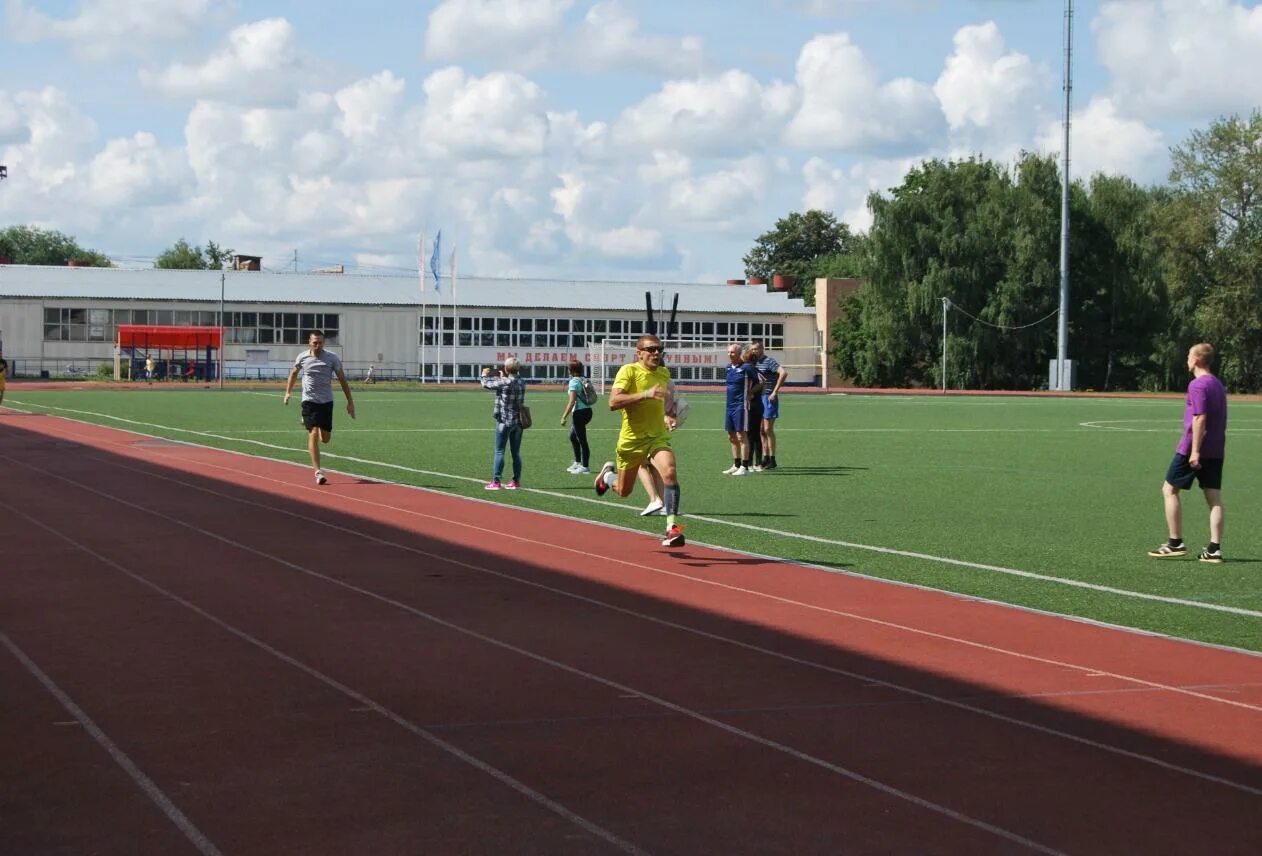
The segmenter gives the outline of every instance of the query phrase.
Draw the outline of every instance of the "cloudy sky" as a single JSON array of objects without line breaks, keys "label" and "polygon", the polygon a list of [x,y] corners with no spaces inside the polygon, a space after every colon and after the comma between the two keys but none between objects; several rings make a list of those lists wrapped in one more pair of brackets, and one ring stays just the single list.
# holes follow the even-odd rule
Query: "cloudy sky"
[{"label": "cloudy sky", "polygon": [[[402,273],[415,268],[418,232],[458,239],[459,272],[487,276],[711,282],[742,275],[742,257],[757,236],[789,212],[824,207],[860,230],[868,226],[865,196],[897,184],[910,165],[928,157],[985,156],[1008,163],[1021,150],[1060,152],[1063,0],[387,0],[0,0],[0,159],[11,175],[0,187],[0,226],[26,222],[63,231],[127,264],[145,264],[180,237],[262,255],[269,270],[340,264],[366,272]],[[1262,0],[1079,0],[1075,5],[1074,173],[1121,172],[1147,183],[1164,181],[1171,147],[1216,117],[1262,106]]]}]

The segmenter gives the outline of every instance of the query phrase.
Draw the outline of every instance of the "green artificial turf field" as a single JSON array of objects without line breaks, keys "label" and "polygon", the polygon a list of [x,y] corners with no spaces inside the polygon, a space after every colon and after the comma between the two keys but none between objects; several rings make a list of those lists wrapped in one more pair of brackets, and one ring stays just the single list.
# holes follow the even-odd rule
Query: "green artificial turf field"
[{"label": "green artificial turf field", "polygon": [[[675,435],[688,540],[886,578],[1209,642],[1262,651],[1262,537],[1254,521],[1262,519],[1262,488],[1256,475],[1262,443],[1262,403],[1232,401],[1224,492],[1226,509],[1225,564],[1199,564],[1193,554],[1207,541],[1207,509],[1198,489],[1184,494],[1187,559],[1155,560],[1144,553],[1166,537],[1159,490],[1181,428],[1181,399],[1149,399],[807,395],[788,392],[777,432],[779,470],[737,478],[720,474],[731,462],[723,424],[723,393],[691,394],[689,422]],[[596,498],[589,477],[566,474],[572,455],[560,418],[565,398],[559,387],[531,387],[527,397],[536,421],[523,440],[524,491],[487,493],[493,442],[492,395],[486,391],[378,386],[355,389],[359,418],[351,422],[338,393],[333,444],[325,448],[325,468],[658,533],[663,518],[640,518],[644,496]],[[5,405],[307,464],[297,400],[283,408],[279,385],[269,390],[158,389],[37,391],[11,387]],[[593,470],[611,456],[619,419],[600,399],[591,428]],[[295,483],[308,486],[309,472],[295,468]]]}]

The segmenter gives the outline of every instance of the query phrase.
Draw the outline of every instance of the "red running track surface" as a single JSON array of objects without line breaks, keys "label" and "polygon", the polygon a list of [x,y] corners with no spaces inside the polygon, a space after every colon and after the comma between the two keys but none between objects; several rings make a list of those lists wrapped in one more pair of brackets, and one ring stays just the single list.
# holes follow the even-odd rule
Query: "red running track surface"
[{"label": "red running track surface", "polygon": [[670,552],[645,534],[333,473],[320,489],[304,468],[49,417],[4,415],[0,463],[0,847],[0,853],[1008,853],[1257,853],[1262,839],[1262,658],[694,545]]}]

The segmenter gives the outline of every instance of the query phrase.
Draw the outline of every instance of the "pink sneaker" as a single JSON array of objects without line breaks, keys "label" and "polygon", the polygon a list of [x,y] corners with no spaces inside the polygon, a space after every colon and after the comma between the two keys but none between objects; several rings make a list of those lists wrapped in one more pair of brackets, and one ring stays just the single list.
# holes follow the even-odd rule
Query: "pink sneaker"
[{"label": "pink sneaker", "polygon": [[499,480],[493,480],[485,485],[485,490],[500,490],[503,486]]},{"label": "pink sneaker", "polygon": [[504,487],[505,489],[510,490],[515,490],[519,489],[520,485],[518,481],[514,479],[509,481]]}]

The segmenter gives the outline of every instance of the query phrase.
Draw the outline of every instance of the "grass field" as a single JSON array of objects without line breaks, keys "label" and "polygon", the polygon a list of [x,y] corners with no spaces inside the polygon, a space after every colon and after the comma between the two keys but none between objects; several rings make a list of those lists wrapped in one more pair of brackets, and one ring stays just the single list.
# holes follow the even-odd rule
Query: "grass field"
[{"label": "grass field", "polygon": [[[1179,433],[1183,402],[1177,399],[1131,399],[786,395],[779,429],[779,470],[738,479],[720,475],[731,460],[722,424],[722,394],[693,394],[689,423],[676,434],[686,530],[692,540],[1224,645],[1262,651],[1262,482],[1257,478],[1262,449],[1262,403],[1232,401],[1224,494],[1227,514],[1224,565],[1147,558],[1145,551],[1165,539],[1159,487]],[[638,491],[628,500],[595,497],[589,476],[569,476],[570,446],[558,422],[565,398],[556,388],[532,388],[527,396],[536,420],[523,441],[525,491],[486,494],[492,451],[491,394],[478,390],[399,389],[383,385],[356,389],[357,421],[347,418],[339,395],[334,442],[326,449],[325,468],[658,533],[663,519],[638,517],[645,499]],[[11,386],[5,405],[305,464],[305,444],[296,401],[284,408],[279,385],[271,390],[168,389],[34,391]],[[619,417],[603,408],[603,399],[590,429],[594,466],[611,456]],[[1206,511],[1199,490],[1185,494],[1185,536],[1193,552],[1207,540]],[[295,481],[306,486],[309,472],[295,469]]]}]

